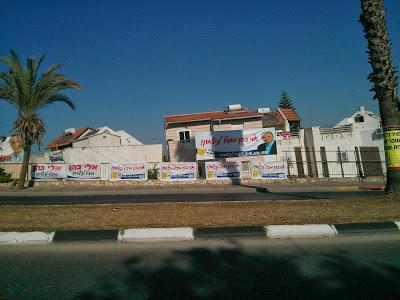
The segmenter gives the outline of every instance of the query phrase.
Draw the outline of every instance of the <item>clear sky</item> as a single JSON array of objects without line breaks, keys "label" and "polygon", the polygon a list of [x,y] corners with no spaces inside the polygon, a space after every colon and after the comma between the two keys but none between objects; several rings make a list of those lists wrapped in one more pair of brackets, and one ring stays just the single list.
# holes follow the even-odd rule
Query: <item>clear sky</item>
[{"label": "clear sky", "polygon": [[[146,143],[164,142],[163,119],[164,115],[220,110],[231,104],[239,103],[251,109],[262,107],[276,108],[282,89],[286,90],[293,101],[302,120],[303,127],[314,125],[329,126],[352,114],[362,105],[373,111],[379,111],[367,78],[370,71],[362,27],[358,20],[360,12],[360,0],[297,0],[189,1],[85,1],[77,0],[55,1],[18,1],[0,0],[1,19],[0,55],[7,55],[12,48],[23,58],[45,54],[44,67],[57,63],[63,64],[61,71],[81,84],[82,90],[68,92],[78,107],[74,112],[61,102],[39,112],[47,125],[43,145],[47,144],[68,128],[108,126],[116,130],[122,129]],[[387,18],[395,67],[400,67],[400,0],[386,0]],[[6,102],[0,100],[0,135],[9,135],[17,112]]]}]

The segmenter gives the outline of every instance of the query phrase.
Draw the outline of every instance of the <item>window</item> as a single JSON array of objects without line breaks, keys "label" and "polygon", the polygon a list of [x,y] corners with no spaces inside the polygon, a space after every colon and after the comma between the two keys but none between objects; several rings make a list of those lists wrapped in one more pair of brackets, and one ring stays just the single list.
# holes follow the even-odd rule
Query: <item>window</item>
[{"label": "window", "polygon": [[188,131],[180,131],[179,134],[179,140],[181,143],[185,143],[190,142],[190,132]]},{"label": "window", "polygon": [[357,115],[355,118],[355,122],[358,123],[364,122],[364,117],[360,115]]}]

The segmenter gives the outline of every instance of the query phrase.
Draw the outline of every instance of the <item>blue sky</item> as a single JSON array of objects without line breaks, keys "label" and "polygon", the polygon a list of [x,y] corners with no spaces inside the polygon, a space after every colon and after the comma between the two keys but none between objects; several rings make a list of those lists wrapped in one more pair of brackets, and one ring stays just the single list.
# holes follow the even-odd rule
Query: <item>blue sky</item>
[{"label": "blue sky", "polygon": [[[200,1],[11,1],[2,0],[0,4],[2,36],[0,43],[0,55],[8,55],[9,49],[14,49],[22,57],[46,55],[44,66],[57,63],[63,64],[61,71],[81,84],[82,90],[67,92],[77,105],[76,112],[60,103],[40,111],[47,126],[43,144],[45,145],[67,128],[108,126],[114,129],[123,129],[144,142],[152,143],[154,139],[164,143],[163,119],[164,115],[220,110],[230,104],[239,103],[248,108],[268,107],[275,109],[282,90],[286,90],[294,103],[305,127],[313,125],[330,126],[350,115],[362,105],[373,111],[378,112],[378,107],[370,91],[371,85],[366,79],[370,71],[362,28],[359,22],[360,5],[358,0],[338,0]],[[395,67],[400,65],[400,0],[386,0],[387,18]],[[0,135],[10,134],[16,111],[5,102],[0,101]]]}]

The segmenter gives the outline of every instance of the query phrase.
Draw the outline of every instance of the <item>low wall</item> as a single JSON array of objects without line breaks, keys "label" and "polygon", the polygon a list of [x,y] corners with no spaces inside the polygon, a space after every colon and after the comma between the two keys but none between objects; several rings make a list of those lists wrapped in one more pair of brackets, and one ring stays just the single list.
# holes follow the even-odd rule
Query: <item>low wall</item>
[{"label": "low wall", "polygon": [[[38,181],[32,182],[32,185],[36,187],[69,186],[105,186],[109,187],[116,186],[130,186],[134,187],[155,186],[184,186],[207,185],[243,185],[266,184],[270,185],[289,184],[318,183],[356,183],[361,181],[357,178],[293,178],[292,180],[288,179],[280,180],[255,180],[251,179],[231,180],[209,180],[199,179],[195,181],[161,181],[157,180],[137,181],[82,181],[84,180],[78,181],[63,180],[57,181]],[[369,181],[377,181],[382,182],[382,177],[378,177],[374,178],[369,178]]]}]

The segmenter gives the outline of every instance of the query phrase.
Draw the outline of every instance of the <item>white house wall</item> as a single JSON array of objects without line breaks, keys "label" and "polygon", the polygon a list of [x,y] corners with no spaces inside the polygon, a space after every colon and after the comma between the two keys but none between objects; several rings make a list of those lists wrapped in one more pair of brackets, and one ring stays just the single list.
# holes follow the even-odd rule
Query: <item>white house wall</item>
[{"label": "white house wall", "polygon": [[116,146],[121,146],[120,137],[118,136],[105,133],[101,133],[103,134],[97,134],[82,140],[78,140],[73,143],[73,147],[76,148],[87,147]]},{"label": "white house wall", "polygon": [[[343,153],[345,151],[349,162],[344,162],[343,166],[345,177],[353,177],[358,175],[357,168],[355,163],[356,159],[355,152],[355,147],[378,147],[381,161],[385,161],[383,144],[383,140],[381,139],[372,140],[373,132],[377,129],[360,132],[357,127],[350,132],[337,133],[333,134],[320,134],[320,127],[312,127],[314,146],[316,154],[316,161],[322,161],[320,153],[321,147],[325,147],[326,155],[330,177],[342,177],[340,164],[337,156],[338,148]],[[323,177],[322,163],[317,163],[319,177]],[[385,171],[385,166],[383,163],[384,173]],[[354,174],[352,175],[345,175],[347,174]]]},{"label": "white house wall", "polygon": [[99,147],[92,147],[88,148],[84,147],[79,147],[67,148],[63,150],[64,159],[66,163],[77,163],[94,162],[101,163],[124,162],[162,162],[162,144],[154,144],[152,145],[124,146],[115,146],[107,147],[103,146]]}]

